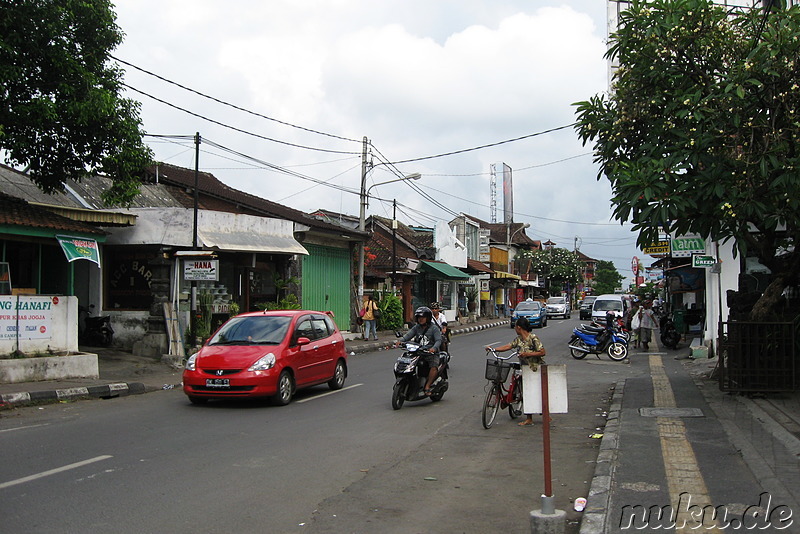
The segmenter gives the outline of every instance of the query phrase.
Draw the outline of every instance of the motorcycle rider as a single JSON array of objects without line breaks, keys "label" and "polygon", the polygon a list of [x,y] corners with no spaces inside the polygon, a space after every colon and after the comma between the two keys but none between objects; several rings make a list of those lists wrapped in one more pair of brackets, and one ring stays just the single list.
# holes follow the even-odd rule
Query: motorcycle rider
[{"label": "motorcycle rider", "polygon": [[400,343],[414,339],[426,353],[423,357],[425,362],[429,367],[429,372],[424,389],[424,393],[427,397],[431,395],[430,389],[431,385],[438,375],[438,352],[442,343],[442,336],[441,331],[437,325],[433,324],[433,315],[431,309],[422,305],[415,310],[415,324],[404,336],[393,344],[396,348]]}]

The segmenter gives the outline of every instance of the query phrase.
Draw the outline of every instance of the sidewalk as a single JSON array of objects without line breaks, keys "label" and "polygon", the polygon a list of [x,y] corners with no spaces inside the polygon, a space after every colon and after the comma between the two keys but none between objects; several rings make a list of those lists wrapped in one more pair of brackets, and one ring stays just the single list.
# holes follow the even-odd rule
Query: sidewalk
[{"label": "sidewalk", "polygon": [[[742,530],[770,527],[788,532],[800,532],[799,506],[800,498],[800,392],[767,395],[757,398],[723,393],[708,375],[717,363],[716,359],[686,359],[685,348],[672,351],[662,349],[646,353],[635,351],[635,357],[643,358],[651,373],[617,382],[580,531],[585,534],[642,530],[652,531],[691,532],[715,527]],[[794,515],[788,522],[780,522],[787,510]]]},{"label": "sidewalk", "polygon": [[[182,384],[182,369],[177,369],[153,358],[133,356],[130,352],[109,348],[97,348],[81,347],[87,352],[98,354],[99,379],[73,379],[5,384],[0,384],[0,410],[18,406],[49,403],[86,398],[110,398],[165,389],[180,388]],[[347,353],[352,354],[368,352],[391,346],[397,339],[393,331],[380,331],[377,340],[364,341],[359,335],[345,333]],[[496,318],[479,318],[477,322],[463,325],[453,325],[452,335],[456,335],[508,324],[508,319]]]}]

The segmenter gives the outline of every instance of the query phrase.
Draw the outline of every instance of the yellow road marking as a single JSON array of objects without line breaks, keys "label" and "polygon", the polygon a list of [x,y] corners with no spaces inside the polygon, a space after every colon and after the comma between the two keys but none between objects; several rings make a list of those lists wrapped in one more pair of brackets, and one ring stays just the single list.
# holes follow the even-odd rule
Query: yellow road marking
[{"label": "yellow road marking", "polygon": [[[672,506],[676,513],[676,534],[681,534],[701,531],[722,531],[711,513],[713,506],[693,450],[687,438],[685,425],[680,418],[658,417],[657,422],[663,458]],[[649,359],[654,395],[654,407],[669,408],[677,407],[672,389],[660,355],[650,355]],[[703,509],[709,512],[695,514],[690,512],[687,506],[681,506],[681,494],[688,494],[691,498],[692,509],[696,511]]]}]

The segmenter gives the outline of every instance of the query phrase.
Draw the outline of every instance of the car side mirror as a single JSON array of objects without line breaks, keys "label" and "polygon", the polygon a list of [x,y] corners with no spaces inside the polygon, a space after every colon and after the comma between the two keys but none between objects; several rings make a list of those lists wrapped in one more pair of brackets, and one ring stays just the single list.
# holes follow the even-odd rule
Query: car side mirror
[{"label": "car side mirror", "polygon": [[299,337],[297,340],[297,345],[299,346],[303,346],[311,343],[311,341],[309,338],[305,337]]}]

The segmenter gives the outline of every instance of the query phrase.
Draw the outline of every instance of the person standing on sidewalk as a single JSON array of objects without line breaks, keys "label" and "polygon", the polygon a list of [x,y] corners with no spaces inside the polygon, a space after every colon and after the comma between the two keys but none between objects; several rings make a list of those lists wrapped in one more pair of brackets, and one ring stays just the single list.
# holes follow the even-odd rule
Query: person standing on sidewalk
[{"label": "person standing on sidewalk", "polygon": [[371,331],[374,340],[378,340],[376,327],[377,320],[374,313],[377,306],[371,295],[364,295],[363,300],[363,306],[362,310],[364,311],[362,318],[364,322],[364,340],[369,340]]},{"label": "person standing on sidewalk", "polygon": [[640,342],[643,350],[649,350],[649,343],[653,336],[653,330],[658,326],[653,312],[651,308],[652,304],[649,300],[646,300],[638,313],[639,321]]},{"label": "person standing on sidewalk", "polygon": [[[504,352],[513,349],[518,350],[518,356],[522,364],[527,365],[534,371],[538,370],[538,365],[543,364],[546,351],[542,343],[536,335],[532,333],[532,327],[526,317],[519,317],[515,323],[515,330],[517,337],[511,343],[495,348],[495,352]],[[533,425],[532,413],[526,413],[526,419],[518,424],[521,426],[528,426]],[[527,387],[523,380],[523,390]],[[491,347],[486,346],[487,350]]]},{"label": "person standing on sidewalk", "polygon": [[442,335],[442,344],[439,350],[447,352],[449,344],[450,336],[446,317],[441,311],[441,305],[437,302],[433,302],[430,306],[432,314],[433,323],[440,327]]}]

